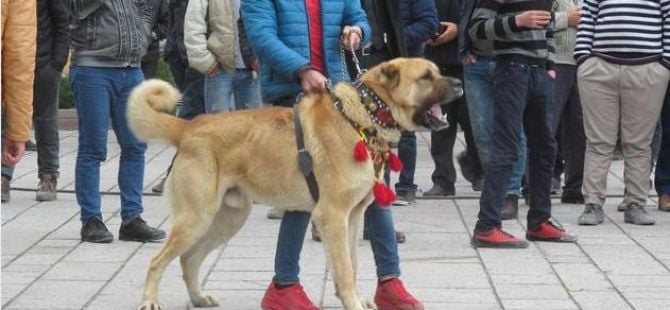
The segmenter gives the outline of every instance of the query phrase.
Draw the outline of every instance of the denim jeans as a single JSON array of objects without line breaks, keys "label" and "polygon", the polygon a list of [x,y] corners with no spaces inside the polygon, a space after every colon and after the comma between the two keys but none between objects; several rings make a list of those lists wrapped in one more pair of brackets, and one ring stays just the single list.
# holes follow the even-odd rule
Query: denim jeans
[{"label": "denim jeans", "polygon": [[179,90],[182,94],[182,103],[177,114],[180,118],[187,119],[191,119],[205,112],[204,97],[204,75],[194,69],[189,67],[188,61],[181,58],[182,57],[175,56],[167,59],[172,75]]},{"label": "denim jeans", "polygon": [[396,192],[402,192],[415,191],[418,187],[414,183],[414,179],[417,155],[416,133],[412,132],[407,132],[403,131],[400,139],[398,143],[398,155],[403,164],[403,169],[399,175],[399,182],[395,184],[395,188]]},{"label": "denim jeans", "polygon": [[[59,137],[57,119],[61,73],[47,63],[36,68],[34,83],[33,114],[32,116],[35,133],[35,138],[37,150],[38,175],[48,174],[59,177]],[[2,176],[12,180],[14,167],[2,165]]]},{"label": "denim jeans", "polygon": [[[293,212],[285,212],[281,221],[275,257],[275,274],[273,281],[280,284],[287,284],[298,283],[300,269],[299,260],[306,232],[312,215],[307,212],[295,211]],[[364,224],[369,236],[379,278],[400,275],[399,259],[391,208],[382,208],[373,203],[367,209],[364,216]],[[290,107],[296,102],[294,97],[285,97],[272,104],[276,106]]]},{"label": "denim jeans", "polygon": [[670,194],[670,88],[666,93],[664,104],[661,116],[662,130],[661,139],[662,139],[660,151],[657,158],[654,182],[655,188],[659,196],[663,194]]},{"label": "denim jeans", "polygon": [[128,127],[126,115],[128,97],[133,88],[143,81],[143,75],[140,68],[116,68],[73,66],[70,71],[70,84],[73,92],[79,123],[78,127],[79,143],[75,171],[75,188],[77,201],[81,209],[81,219],[84,223],[93,218],[101,219],[100,164],[106,160],[107,150],[107,137],[110,120],[121,150],[118,178],[118,182],[121,194],[121,217],[124,222],[130,221],[142,213],[142,194],[146,145],[137,140]]},{"label": "denim jeans", "polygon": [[[464,65],[464,76],[465,92],[473,135],[479,154],[479,158],[486,177],[487,172],[486,170],[492,153],[492,132],[494,109],[493,84],[494,72],[496,65],[495,60],[488,58],[478,57],[476,63]],[[520,191],[522,180],[525,172],[526,158],[526,137],[522,130],[519,140],[518,160],[516,161],[512,175],[506,185],[508,195],[522,196]]]},{"label": "denim jeans", "polygon": [[480,201],[480,210],[477,228],[484,229],[501,226],[500,210],[503,205],[505,194],[504,187],[512,176],[514,167],[520,155],[519,142],[523,126],[528,136],[529,174],[530,186],[530,210],[528,214],[528,228],[532,229],[551,217],[551,204],[550,195],[553,169],[557,146],[553,129],[555,109],[554,104],[554,81],[548,74],[545,68],[518,63],[499,61],[495,67],[493,94],[494,101],[491,151]]},{"label": "denim jeans", "polygon": [[208,114],[260,107],[262,103],[260,91],[260,83],[251,70],[245,69],[238,69],[233,73],[221,70],[213,76],[206,76],[204,93],[205,97],[205,109]]}]

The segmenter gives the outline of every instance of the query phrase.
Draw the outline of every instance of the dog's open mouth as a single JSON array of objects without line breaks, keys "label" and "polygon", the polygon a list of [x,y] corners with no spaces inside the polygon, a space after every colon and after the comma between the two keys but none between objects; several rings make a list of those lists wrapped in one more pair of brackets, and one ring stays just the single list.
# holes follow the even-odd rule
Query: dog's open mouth
[{"label": "dog's open mouth", "polygon": [[443,104],[439,103],[434,104],[424,113],[425,117],[424,121],[428,128],[433,131],[437,131],[445,129],[449,126],[447,119],[447,114],[442,112],[442,105]]}]

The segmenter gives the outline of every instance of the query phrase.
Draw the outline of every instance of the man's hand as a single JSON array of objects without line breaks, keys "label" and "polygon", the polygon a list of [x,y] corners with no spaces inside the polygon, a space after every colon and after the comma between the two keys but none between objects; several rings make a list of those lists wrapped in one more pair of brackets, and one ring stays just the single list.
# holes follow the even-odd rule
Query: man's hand
[{"label": "man's hand", "polygon": [[441,25],[445,26],[446,30],[442,33],[435,39],[429,39],[428,44],[434,46],[436,46],[447,43],[455,39],[458,35],[458,25],[454,23],[450,22],[441,22]]},{"label": "man's hand", "polygon": [[325,76],[316,70],[312,69],[307,69],[300,72],[299,75],[302,88],[304,92],[309,93],[317,92],[318,93],[326,91],[326,86],[327,80]]},{"label": "man's hand", "polygon": [[515,16],[515,22],[518,27],[523,27],[533,29],[543,29],[551,20],[551,13],[548,11],[535,10],[526,11]]},{"label": "man's hand", "polygon": [[575,8],[570,10],[567,14],[568,20],[568,26],[571,27],[576,28],[578,25],[580,21],[581,17],[581,9],[579,8]]},{"label": "man's hand", "polygon": [[362,30],[357,26],[345,26],[342,32],[341,40],[343,45],[345,49],[350,50],[354,50],[359,48],[360,43],[362,39]]},{"label": "man's hand", "polygon": [[473,64],[477,62],[477,57],[474,55],[470,53],[469,53],[463,57],[463,64]]},{"label": "man's hand", "polygon": [[556,79],[556,71],[554,70],[548,70],[547,73],[552,79]]},{"label": "man's hand", "polygon": [[209,77],[212,77],[218,73],[220,69],[218,63],[216,63],[208,70],[206,75]]},{"label": "man's hand", "polygon": [[16,165],[22,158],[25,152],[25,142],[21,142],[15,141],[5,138],[3,138],[2,147],[2,165],[12,166]]}]

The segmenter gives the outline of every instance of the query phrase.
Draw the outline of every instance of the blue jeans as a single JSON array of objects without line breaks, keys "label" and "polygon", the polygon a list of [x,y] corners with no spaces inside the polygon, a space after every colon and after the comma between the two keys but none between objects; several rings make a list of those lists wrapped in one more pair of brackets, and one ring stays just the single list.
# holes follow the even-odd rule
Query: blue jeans
[{"label": "blue jeans", "polygon": [[259,82],[254,76],[251,70],[245,69],[236,69],[235,73],[231,73],[221,69],[215,76],[206,76],[204,89],[205,101],[205,111],[209,114],[252,108],[256,108],[262,105]]},{"label": "blue jeans", "polygon": [[523,126],[528,136],[530,199],[530,209],[527,220],[529,229],[533,229],[551,217],[551,205],[550,194],[553,170],[557,147],[553,128],[555,109],[554,104],[555,90],[555,81],[548,74],[544,67],[534,66],[519,63],[498,61],[494,75],[493,99],[494,98],[491,153],[486,168],[486,175],[480,202],[480,211],[477,229],[487,229],[501,226],[500,210],[505,200],[505,187],[512,175],[514,167],[518,160],[520,153],[519,143]]},{"label": "blue jeans", "polygon": [[403,131],[400,139],[398,143],[398,155],[403,164],[403,169],[399,175],[399,182],[395,184],[395,188],[396,192],[401,192],[416,191],[417,186],[414,182],[415,169],[417,156],[416,134],[413,132],[407,132]]},{"label": "blue jeans", "polygon": [[655,188],[659,196],[663,194],[670,194],[670,90],[667,91],[661,116],[662,130],[661,139],[662,139],[660,151],[657,158],[654,182]]},{"label": "blue jeans", "polygon": [[112,68],[73,66],[69,74],[71,88],[73,92],[79,123],[78,127],[79,144],[75,170],[75,188],[77,201],[81,209],[81,219],[84,223],[93,218],[102,219],[100,187],[100,164],[106,160],[107,150],[107,136],[110,120],[121,150],[118,180],[121,196],[121,217],[124,222],[130,221],[142,213],[142,195],[146,144],[137,140],[128,127],[126,115],[128,97],[133,88],[143,81],[143,75],[140,68]]},{"label": "blue jeans", "polygon": [[[493,82],[494,72],[496,65],[495,60],[478,56],[476,63],[464,65],[464,74],[465,92],[472,129],[476,145],[479,152],[481,165],[484,170],[485,176],[487,173],[486,168],[488,165],[492,151],[492,128],[494,111]],[[515,163],[512,175],[506,186],[508,196],[509,195],[521,196],[521,183],[525,172],[526,158],[526,137],[522,130],[519,140],[518,160]]]}]

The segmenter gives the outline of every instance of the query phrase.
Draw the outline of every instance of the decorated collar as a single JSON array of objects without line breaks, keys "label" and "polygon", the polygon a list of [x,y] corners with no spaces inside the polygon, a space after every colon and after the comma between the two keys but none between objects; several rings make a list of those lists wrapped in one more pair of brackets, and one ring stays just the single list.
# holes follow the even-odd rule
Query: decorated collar
[{"label": "decorated collar", "polygon": [[354,86],[358,92],[361,99],[361,102],[365,107],[372,121],[383,128],[388,129],[394,129],[398,126],[391,113],[389,106],[373,91],[366,86],[361,80],[354,82]]}]

